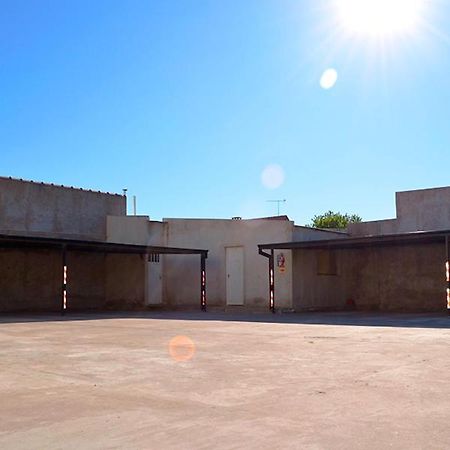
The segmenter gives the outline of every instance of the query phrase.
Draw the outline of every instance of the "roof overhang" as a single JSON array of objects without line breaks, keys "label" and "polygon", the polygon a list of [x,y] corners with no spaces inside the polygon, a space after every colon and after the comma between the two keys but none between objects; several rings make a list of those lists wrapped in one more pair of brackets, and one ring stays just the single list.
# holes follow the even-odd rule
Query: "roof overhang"
[{"label": "roof overhang", "polygon": [[258,245],[259,250],[273,250],[318,249],[345,249],[360,248],[380,246],[405,245],[414,244],[423,244],[445,242],[446,238],[450,236],[450,230],[438,230],[436,231],[420,231],[407,233],[383,235],[375,235],[324,240],[304,241],[277,243],[262,244]]},{"label": "roof overhang", "polygon": [[134,254],[148,254],[152,253],[165,254],[199,254],[207,257],[208,250],[202,249],[177,248],[173,247],[157,246],[149,246],[85,240],[78,240],[32,236],[14,235],[0,234],[0,248],[45,249],[59,249],[64,248],[67,250],[105,253]]}]

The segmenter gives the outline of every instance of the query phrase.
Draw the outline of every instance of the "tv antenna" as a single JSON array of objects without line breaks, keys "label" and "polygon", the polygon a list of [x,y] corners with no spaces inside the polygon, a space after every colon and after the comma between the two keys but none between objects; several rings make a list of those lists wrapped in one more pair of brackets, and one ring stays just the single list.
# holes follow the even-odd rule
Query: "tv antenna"
[{"label": "tv antenna", "polygon": [[286,201],[286,199],[278,199],[276,200],[267,200],[267,202],[276,203],[277,203],[277,215],[280,216],[280,203],[285,203]]}]

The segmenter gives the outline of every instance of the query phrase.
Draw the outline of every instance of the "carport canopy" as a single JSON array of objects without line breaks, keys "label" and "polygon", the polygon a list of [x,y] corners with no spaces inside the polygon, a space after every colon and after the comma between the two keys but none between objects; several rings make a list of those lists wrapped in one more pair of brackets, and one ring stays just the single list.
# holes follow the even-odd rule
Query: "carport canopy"
[{"label": "carport canopy", "polygon": [[202,310],[206,310],[206,261],[208,254],[208,250],[202,249],[179,248],[162,246],[154,246],[127,244],[109,242],[86,240],[77,240],[73,239],[32,236],[0,234],[0,248],[25,249],[46,249],[61,250],[61,262],[62,285],[61,302],[61,312],[65,313],[68,305],[67,292],[67,260],[66,256],[68,251],[92,252],[97,253],[132,254],[146,255],[159,254],[184,255],[200,255],[200,305]]},{"label": "carport canopy", "polygon": [[268,258],[269,264],[269,306],[271,311],[275,312],[275,294],[274,271],[274,250],[318,249],[328,250],[335,249],[352,249],[372,247],[391,246],[432,243],[441,243],[445,245],[446,253],[446,259],[445,264],[446,270],[447,292],[447,308],[450,312],[450,230],[434,230],[430,231],[420,231],[394,234],[376,235],[371,235],[356,237],[347,236],[335,239],[314,240],[308,241],[297,241],[280,243],[258,244],[259,254]]}]

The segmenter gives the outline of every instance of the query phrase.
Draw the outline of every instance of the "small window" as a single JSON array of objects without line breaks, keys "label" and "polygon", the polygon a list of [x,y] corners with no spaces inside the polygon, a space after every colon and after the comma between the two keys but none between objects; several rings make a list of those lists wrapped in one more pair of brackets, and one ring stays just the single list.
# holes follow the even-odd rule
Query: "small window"
[{"label": "small window", "polygon": [[155,263],[159,263],[160,261],[160,254],[156,253],[153,253],[149,254],[149,262]]},{"label": "small window", "polygon": [[328,250],[319,250],[317,262],[318,264],[317,271],[318,275],[337,275],[337,268],[336,255],[334,251]]}]

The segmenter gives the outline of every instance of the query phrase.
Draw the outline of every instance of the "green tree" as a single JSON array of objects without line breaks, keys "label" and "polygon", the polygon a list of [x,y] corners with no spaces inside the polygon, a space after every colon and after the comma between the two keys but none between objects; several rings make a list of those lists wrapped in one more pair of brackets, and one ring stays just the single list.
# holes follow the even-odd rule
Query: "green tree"
[{"label": "green tree", "polygon": [[329,211],[325,213],[320,215],[315,215],[312,220],[312,223],[307,226],[318,228],[335,229],[345,229],[349,223],[357,223],[362,221],[362,219],[359,215],[355,214],[342,214],[338,212]]}]

